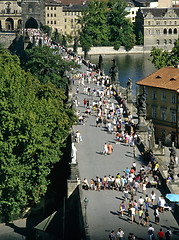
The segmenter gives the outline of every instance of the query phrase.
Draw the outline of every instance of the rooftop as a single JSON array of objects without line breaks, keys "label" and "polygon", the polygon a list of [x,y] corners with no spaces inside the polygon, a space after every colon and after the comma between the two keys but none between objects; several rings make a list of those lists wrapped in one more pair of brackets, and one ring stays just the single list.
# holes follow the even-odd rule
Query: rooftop
[{"label": "rooftop", "polygon": [[179,91],[179,68],[171,67],[164,67],[151,74],[145,78],[137,82],[136,83],[136,84],[144,86],[148,86],[153,87],[165,89],[177,91]]}]

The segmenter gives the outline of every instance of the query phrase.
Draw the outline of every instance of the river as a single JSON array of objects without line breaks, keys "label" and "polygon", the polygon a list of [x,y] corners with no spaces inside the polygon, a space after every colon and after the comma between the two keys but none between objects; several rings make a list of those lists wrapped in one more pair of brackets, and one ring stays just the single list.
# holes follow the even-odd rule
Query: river
[{"label": "river", "polygon": [[[132,88],[132,93],[135,94],[136,90],[136,82],[144,78],[152,73],[156,71],[156,70],[152,63],[147,59],[151,56],[148,54],[122,54],[118,55],[102,55],[103,59],[103,66],[105,74],[109,74],[109,69],[111,68],[112,64],[112,59],[116,59],[117,65],[118,65],[119,77],[120,86],[125,87],[128,80],[128,78],[131,78],[133,83]],[[91,62],[97,64],[99,60],[99,56],[95,55],[91,55],[90,58]]]}]

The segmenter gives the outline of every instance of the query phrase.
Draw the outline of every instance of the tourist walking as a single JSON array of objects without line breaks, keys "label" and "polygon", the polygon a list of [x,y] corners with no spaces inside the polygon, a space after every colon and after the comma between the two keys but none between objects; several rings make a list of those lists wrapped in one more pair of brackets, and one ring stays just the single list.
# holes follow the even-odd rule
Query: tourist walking
[{"label": "tourist walking", "polygon": [[142,208],[139,208],[138,215],[139,213],[139,225],[142,224],[143,212]]},{"label": "tourist walking", "polygon": [[108,146],[106,142],[104,145],[103,155],[104,153],[105,157],[108,153]]},{"label": "tourist walking", "polygon": [[151,197],[152,207],[154,204],[156,195],[155,195],[154,191],[152,191],[150,197]]},{"label": "tourist walking", "polygon": [[117,240],[124,240],[124,233],[122,229],[120,227],[119,230],[117,233]]},{"label": "tourist walking", "polygon": [[108,154],[111,154],[113,152],[113,148],[111,144],[109,142],[108,147]]},{"label": "tourist walking", "polygon": [[123,216],[125,209],[126,211],[126,207],[123,200],[121,204],[120,203],[120,208],[121,216]]},{"label": "tourist walking", "polygon": [[155,222],[158,226],[160,220],[159,215],[159,207],[158,207],[154,210]]},{"label": "tourist walking", "polygon": [[148,230],[149,240],[153,240],[154,234],[154,227],[153,229],[152,224],[150,224]]},{"label": "tourist walking", "polygon": [[146,225],[148,227],[149,222],[150,218],[148,210],[146,210],[145,213],[145,217],[144,221],[145,219],[144,226]]},{"label": "tourist walking", "polygon": [[116,236],[114,231],[113,229],[109,235],[109,240],[116,240]]},{"label": "tourist walking", "polygon": [[163,233],[162,228],[160,228],[160,230],[157,234],[158,239],[160,240],[164,240],[164,231]]},{"label": "tourist walking", "polygon": [[165,239],[167,240],[171,240],[172,238],[172,233],[170,229],[168,228],[166,232],[165,233]]}]

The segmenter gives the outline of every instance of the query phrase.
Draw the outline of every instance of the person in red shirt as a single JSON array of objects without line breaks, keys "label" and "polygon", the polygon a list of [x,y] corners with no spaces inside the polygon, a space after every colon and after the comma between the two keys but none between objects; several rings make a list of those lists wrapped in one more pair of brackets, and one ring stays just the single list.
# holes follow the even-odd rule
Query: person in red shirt
[{"label": "person in red shirt", "polygon": [[158,239],[160,240],[164,240],[164,232],[162,230],[161,228],[157,235]]}]

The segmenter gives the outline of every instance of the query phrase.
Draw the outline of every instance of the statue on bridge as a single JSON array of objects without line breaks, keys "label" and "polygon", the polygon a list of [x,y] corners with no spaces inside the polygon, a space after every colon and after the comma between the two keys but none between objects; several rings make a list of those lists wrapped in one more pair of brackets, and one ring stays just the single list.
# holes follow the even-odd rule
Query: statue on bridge
[{"label": "statue on bridge", "polygon": [[113,61],[113,64],[109,72],[111,77],[111,82],[114,83],[114,82],[118,82],[118,68],[116,62],[116,60],[115,59],[111,60]]},{"label": "statue on bridge", "polygon": [[146,102],[145,93],[143,90],[143,93],[138,95],[137,101],[137,105],[138,115],[141,116],[146,116]]},{"label": "statue on bridge", "polygon": [[176,150],[174,146],[174,142],[173,141],[171,148],[169,148],[170,154],[170,160],[168,168],[168,172],[171,177],[172,177],[173,181],[173,182],[177,183],[175,182],[179,182],[179,175],[178,177],[179,173],[178,164],[176,160],[177,159],[176,154]]},{"label": "statue on bridge", "polygon": [[103,65],[103,59],[101,53],[99,57],[98,68],[101,72],[102,71]]}]

